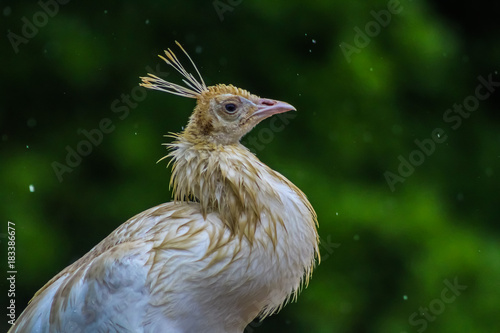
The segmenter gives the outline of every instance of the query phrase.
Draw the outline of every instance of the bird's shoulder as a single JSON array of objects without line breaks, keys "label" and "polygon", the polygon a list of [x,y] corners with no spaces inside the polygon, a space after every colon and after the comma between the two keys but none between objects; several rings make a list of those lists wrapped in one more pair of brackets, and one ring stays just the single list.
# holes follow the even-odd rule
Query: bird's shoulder
[{"label": "bird's shoulder", "polygon": [[[119,227],[81,258],[60,272],[36,293],[26,310],[18,320],[19,326],[12,332],[33,331],[69,332],[85,326],[88,331],[93,331],[91,327],[113,331],[121,331],[120,327],[140,327],[145,320],[135,314],[144,312],[144,308],[156,301],[151,296],[161,280],[176,273],[175,253],[190,253],[194,256],[193,260],[200,259],[210,246],[210,232],[216,234],[216,230],[223,229],[213,225],[218,223],[216,218],[211,217],[204,222],[196,203],[178,202],[168,202],[149,209],[133,217]],[[160,286],[164,292],[168,292],[169,286],[164,283]],[[113,323],[114,327],[107,327],[108,323]],[[179,277],[169,279],[177,281]],[[64,321],[57,320],[65,317]]]}]

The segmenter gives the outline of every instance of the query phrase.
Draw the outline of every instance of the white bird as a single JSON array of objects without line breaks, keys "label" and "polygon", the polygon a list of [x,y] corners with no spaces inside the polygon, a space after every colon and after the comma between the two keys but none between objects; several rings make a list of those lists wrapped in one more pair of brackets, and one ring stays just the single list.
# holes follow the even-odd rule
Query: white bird
[{"label": "white bird", "polygon": [[167,58],[159,56],[183,75],[186,86],[177,85],[150,74],[142,79],[145,87],[196,99],[197,103],[184,132],[173,135],[175,142],[167,144],[173,169],[171,181],[175,200],[149,209],[128,220],[76,262],[64,269],[39,290],[9,332],[54,332],[69,333],[92,332],[154,332],[183,333],[188,332],[241,333],[250,322],[259,315],[263,318],[279,310],[288,300],[295,299],[303,284],[307,283],[319,254],[316,214],[303,193],[285,177],[269,168],[238,141],[262,120],[275,114],[296,109],[287,103],[259,97],[232,85],[218,85],[207,87],[188,54],[177,43],[196,69],[199,81],[186,71],[171,50],[165,51]]}]

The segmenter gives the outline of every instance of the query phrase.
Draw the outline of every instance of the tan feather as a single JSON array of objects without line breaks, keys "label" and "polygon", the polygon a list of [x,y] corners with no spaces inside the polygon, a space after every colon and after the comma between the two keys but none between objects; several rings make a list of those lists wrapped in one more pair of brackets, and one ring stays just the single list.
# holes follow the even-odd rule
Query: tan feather
[{"label": "tan feather", "polygon": [[162,159],[168,158],[173,171],[170,183],[174,201],[144,211],[123,224],[76,262],[64,269],[39,290],[10,332],[105,332],[109,331],[178,332],[242,332],[246,325],[259,314],[263,318],[282,308],[288,301],[295,300],[303,285],[307,285],[316,261],[319,257],[316,213],[303,192],[283,176],[269,168],[238,141],[262,120],[274,114],[294,110],[292,106],[283,102],[261,98],[237,87],[222,84],[207,87],[194,63],[184,49],[177,43],[195,68],[199,81],[185,69],[170,48],[160,57],[182,75],[186,87],[169,82],[150,74],[142,79],[142,85],[148,88],[196,99],[197,104],[183,133],[169,134],[175,141],[166,144],[169,153]]}]

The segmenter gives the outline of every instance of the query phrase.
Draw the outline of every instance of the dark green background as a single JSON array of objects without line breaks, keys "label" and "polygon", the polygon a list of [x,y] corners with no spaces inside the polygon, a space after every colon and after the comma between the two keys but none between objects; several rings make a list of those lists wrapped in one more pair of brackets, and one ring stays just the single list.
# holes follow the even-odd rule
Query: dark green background
[{"label": "dark green background", "polygon": [[[448,109],[473,97],[481,76],[498,82],[500,52],[498,14],[485,0],[468,3],[402,0],[388,24],[372,34],[368,44],[346,59],[339,45],[355,45],[355,34],[375,19],[371,13],[387,9],[388,1],[218,1],[230,7],[220,16],[212,1],[112,1],[102,4],[74,0],[59,6],[58,12],[15,52],[7,36],[9,32],[22,36],[23,16],[29,21],[43,9],[35,2],[2,2],[0,12],[2,31],[2,88],[0,92],[0,204],[2,256],[0,267],[6,274],[6,221],[16,222],[17,310],[21,310],[33,294],[52,276],[85,253],[130,216],[170,199],[166,162],[154,163],[165,154],[163,134],[182,130],[195,101],[149,90],[137,104],[132,97],[128,107],[122,95],[138,94],[139,77],[157,66],[170,81],[181,81],[156,55],[169,47],[176,50],[175,39],[182,43],[198,66],[208,84],[231,83],[264,97],[286,100],[297,108],[296,116],[278,130],[266,119],[244,139],[265,163],[286,176],[307,194],[319,217],[323,261],[297,302],[286,307],[281,313],[251,327],[247,332],[498,332],[500,304],[500,206],[499,202],[500,168],[500,86],[459,124],[442,119]],[[73,149],[85,138],[81,133],[98,127],[104,118],[109,118],[113,128],[81,163],[59,181],[53,169],[52,162],[66,163],[67,146]],[[428,140],[439,127],[445,135],[426,159],[391,190],[383,174],[388,171],[397,174],[401,158],[418,157],[416,140]],[[445,290],[455,279],[467,288],[446,304],[440,299],[454,295]],[[435,311],[428,321],[413,313],[431,305]],[[7,295],[8,285],[3,277],[0,294]],[[1,314],[0,329],[7,329],[7,317]]]}]

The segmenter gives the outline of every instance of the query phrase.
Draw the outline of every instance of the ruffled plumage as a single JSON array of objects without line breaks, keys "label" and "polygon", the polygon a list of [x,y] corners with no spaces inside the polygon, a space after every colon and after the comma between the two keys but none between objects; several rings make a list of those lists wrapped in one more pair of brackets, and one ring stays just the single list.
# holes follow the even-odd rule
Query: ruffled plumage
[{"label": "ruffled plumage", "polygon": [[10,331],[19,332],[242,332],[248,323],[260,314],[263,318],[278,310],[288,301],[296,298],[303,284],[308,282],[319,254],[316,213],[304,194],[285,177],[269,168],[238,141],[259,122],[272,114],[294,109],[286,103],[261,98],[242,89],[229,85],[206,86],[197,69],[200,81],[186,71],[172,51],[168,49],[166,61],[184,76],[187,88],[151,76],[142,79],[146,87],[197,99],[197,105],[184,132],[173,135],[175,140],[168,144],[170,164],[173,168],[171,183],[174,201],[151,208],[128,220],[80,259],[63,270],[39,290]]}]

